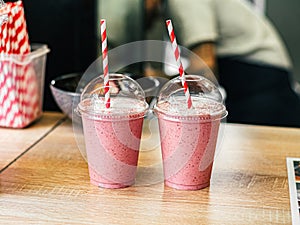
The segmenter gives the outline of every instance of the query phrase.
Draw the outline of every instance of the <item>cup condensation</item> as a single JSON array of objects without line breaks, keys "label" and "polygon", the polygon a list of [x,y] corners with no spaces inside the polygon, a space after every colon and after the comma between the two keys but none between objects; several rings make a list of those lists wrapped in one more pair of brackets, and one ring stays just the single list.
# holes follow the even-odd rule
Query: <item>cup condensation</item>
[{"label": "cup condensation", "polygon": [[218,136],[219,129],[221,120],[226,117],[227,113],[221,94],[215,85],[204,77],[196,75],[186,75],[186,81],[188,85],[193,104],[192,108],[188,109],[180,77],[175,78],[164,85],[159,95],[157,103],[154,110],[158,118],[163,164],[165,185],[174,188],[184,190],[198,190],[209,186]]},{"label": "cup condensation", "polygon": [[148,108],[145,98],[145,94],[139,84],[127,76],[120,74],[110,74],[109,76],[111,105],[109,109],[105,107],[104,96],[103,75],[91,81],[83,91],[78,108],[82,118],[87,157],[89,170],[90,180],[92,184],[106,188],[122,188],[130,186],[134,184],[136,175],[140,143],[143,123],[143,119]]}]

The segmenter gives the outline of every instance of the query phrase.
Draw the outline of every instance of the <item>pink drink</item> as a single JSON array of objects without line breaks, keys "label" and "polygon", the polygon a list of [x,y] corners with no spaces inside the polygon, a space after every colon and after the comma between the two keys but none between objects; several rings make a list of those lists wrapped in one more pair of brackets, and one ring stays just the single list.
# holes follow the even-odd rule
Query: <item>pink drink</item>
[{"label": "pink drink", "polygon": [[177,106],[175,107],[167,102],[162,102],[158,104],[156,110],[158,117],[161,141],[162,156],[163,160],[165,183],[166,185],[177,189],[188,190],[197,190],[209,186],[219,128],[221,118],[224,116],[225,107],[220,103],[207,99],[197,99],[193,98],[193,109],[187,111],[185,99],[177,99]]},{"label": "pink drink", "polygon": [[[87,156],[89,168],[90,180],[92,184],[102,187],[109,188],[122,188],[134,184],[137,167],[142,128],[145,111],[143,104],[133,99],[123,98],[113,100],[111,109],[104,109],[104,105],[102,101],[97,107],[103,106],[103,109],[96,109],[97,114],[82,113],[82,117],[85,140]],[[80,102],[81,106],[85,106],[89,107],[91,100]],[[120,106],[117,108],[112,107],[114,104]]]}]

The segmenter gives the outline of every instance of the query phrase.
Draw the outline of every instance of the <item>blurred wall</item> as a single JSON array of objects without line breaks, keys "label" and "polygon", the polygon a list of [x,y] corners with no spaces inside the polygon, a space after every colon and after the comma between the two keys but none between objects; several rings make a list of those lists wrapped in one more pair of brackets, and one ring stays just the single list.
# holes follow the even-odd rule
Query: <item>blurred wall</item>
[{"label": "blurred wall", "polygon": [[49,86],[51,80],[61,75],[69,73],[85,71],[90,64],[97,58],[96,44],[97,40],[96,29],[96,0],[66,0],[52,1],[30,0],[23,0],[29,36],[31,43],[46,43],[50,49],[50,52],[47,56],[46,75],[45,79],[44,100],[44,110],[59,110],[52,96]]},{"label": "blurred wall", "polygon": [[267,0],[266,5],[266,13],[278,30],[286,44],[289,52],[291,56],[294,67],[294,73],[297,80],[300,81],[300,28],[299,24],[300,18],[300,0]]}]

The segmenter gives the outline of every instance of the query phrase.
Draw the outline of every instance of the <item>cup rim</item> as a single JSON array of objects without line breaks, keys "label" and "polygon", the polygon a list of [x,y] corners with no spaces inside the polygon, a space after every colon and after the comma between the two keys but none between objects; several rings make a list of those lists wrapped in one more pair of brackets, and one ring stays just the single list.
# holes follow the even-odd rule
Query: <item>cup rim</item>
[{"label": "cup rim", "polygon": [[166,120],[177,122],[187,122],[192,123],[197,122],[204,123],[221,120],[227,117],[228,113],[228,112],[223,104],[223,109],[213,113],[209,114],[204,114],[180,115],[173,115],[167,112],[160,109],[159,109],[156,104],[153,110],[155,115],[159,118]]},{"label": "cup rim", "polygon": [[112,108],[109,112],[104,110],[105,111],[100,112],[98,111],[94,112],[90,110],[86,109],[87,108],[81,105],[92,100],[88,99],[85,99],[79,103],[75,111],[79,116],[84,117],[95,120],[109,121],[116,120],[133,120],[145,117],[149,109],[149,105],[145,102],[139,101],[141,104],[141,109],[135,111],[129,112],[114,112]]}]

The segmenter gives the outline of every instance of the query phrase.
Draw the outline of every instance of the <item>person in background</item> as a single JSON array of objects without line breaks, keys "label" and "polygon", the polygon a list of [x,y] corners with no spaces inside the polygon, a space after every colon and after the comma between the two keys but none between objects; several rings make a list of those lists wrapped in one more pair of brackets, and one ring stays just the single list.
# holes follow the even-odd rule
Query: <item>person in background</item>
[{"label": "person in background", "polygon": [[[229,122],[283,126],[300,127],[300,96],[293,90],[294,78],[292,74],[292,64],[285,46],[276,30],[265,16],[257,12],[247,0],[190,0],[186,1],[176,0],[168,0],[166,7],[168,17],[172,19],[177,35],[178,43],[190,49],[200,57],[211,69],[215,73],[220,85],[226,89],[226,105],[229,112],[228,118]],[[201,65],[191,64],[191,70],[195,73],[201,70]]]}]

